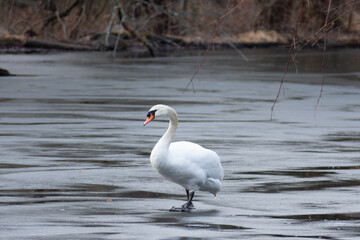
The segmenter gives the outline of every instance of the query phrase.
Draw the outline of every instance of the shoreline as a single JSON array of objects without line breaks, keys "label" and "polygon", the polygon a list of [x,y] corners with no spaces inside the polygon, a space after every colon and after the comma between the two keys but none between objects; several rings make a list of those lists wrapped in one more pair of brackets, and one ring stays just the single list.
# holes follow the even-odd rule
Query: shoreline
[{"label": "shoreline", "polygon": [[[22,35],[12,35],[7,32],[0,35],[0,54],[24,54],[45,53],[57,51],[114,51],[116,48],[116,55],[123,57],[157,57],[168,56],[177,51],[190,50],[205,50],[211,47],[218,50],[233,49],[237,51],[240,49],[263,48],[288,48],[293,42],[292,36],[286,33],[282,33],[272,30],[258,30],[256,31],[249,31],[241,34],[226,36],[218,36],[208,39],[203,36],[197,36],[193,35],[189,36],[167,35],[154,37],[142,36],[141,41],[126,34],[120,35],[113,33],[106,37],[102,34],[88,38],[71,41],[52,40],[43,38],[26,37]],[[355,34],[349,33],[340,35],[336,34],[329,35],[326,40],[328,49],[341,48],[360,48],[360,38]],[[311,43],[309,38],[302,37],[297,37],[296,49],[323,49],[323,39],[319,39]]]},{"label": "shoreline", "polygon": [[[8,44],[5,46],[0,46],[0,54],[32,54],[60,52],[82,51],[89,52],[93,51],[104,52],[110,52],[114,51],[114,46],[107,46],[97,42],[81,43],[83,44],[54,41],[46,41],[39,39],[32,39],[22,44]],[[221,50],[229,50],[234,49],[234,51],[240,49],[267,48],[277,48],[281,49],[288,48],[290,44],[269,42],[248,43],[231,42],[215,43],[216,44],[195,41],[193,42],[182,42],[175,45],[165,44],[158,44],[154,49],[157,57],[161,57],[168,56],[177,51],[206,50],[210,44],[213,45],[212,49]],[[147,46],[136,44],[134,40],[133,43],[117,49],[116,55],[120,57],[131,57],[135,54],[139,57],[151,57],[146,47]],[[327,49],[337,49],[360,48],[360,44],[356,43],[341,44],[333,43],[327,44]],[[301,49],[322,49],[322,46],[316,45],[310,46],[301,47]]]}]

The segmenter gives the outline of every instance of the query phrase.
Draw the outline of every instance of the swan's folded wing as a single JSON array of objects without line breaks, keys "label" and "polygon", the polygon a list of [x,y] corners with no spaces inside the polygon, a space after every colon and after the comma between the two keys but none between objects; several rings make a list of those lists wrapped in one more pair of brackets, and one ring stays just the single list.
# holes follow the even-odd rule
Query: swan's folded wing
[{"label": "swan's folded wing", "polygon": [[189,166],[197,167],[205,171],[207,175],[207,178],[223,179],[224,175],[223,169],[220,162],[220,157],[214,151],[204,148],[197,144],[189,142],[184,141],[176,142],[170,144],[169,151],[169,155],[170,153],[169,159],[172,159],[172,161],[180,162],[183,164],[188,162]]}]

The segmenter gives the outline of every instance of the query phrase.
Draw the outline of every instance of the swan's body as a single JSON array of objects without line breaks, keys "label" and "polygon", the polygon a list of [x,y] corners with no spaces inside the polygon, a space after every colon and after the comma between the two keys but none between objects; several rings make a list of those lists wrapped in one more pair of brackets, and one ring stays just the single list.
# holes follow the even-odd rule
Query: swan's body
[{"label": "swan's body", "polygon": [[144,124],[145,125],[156,117],[168,117],[170,122],[167,130],[152,150],[150,157],[152,167],[167,179],[180,185],[185,188],[188,196],[187,203],[182,206],[181,210],[193,208],[192,199],[196,190],[207,191],[215,195],[221,188],[221,181],[224,175],[219,156],[212,150],[206,149],[195,143],[183,141],[171,143],[173,137],[177,128],[178,122],[178,118],[175,110],[165,105],[156,105],[149,110],[148,117]]}]

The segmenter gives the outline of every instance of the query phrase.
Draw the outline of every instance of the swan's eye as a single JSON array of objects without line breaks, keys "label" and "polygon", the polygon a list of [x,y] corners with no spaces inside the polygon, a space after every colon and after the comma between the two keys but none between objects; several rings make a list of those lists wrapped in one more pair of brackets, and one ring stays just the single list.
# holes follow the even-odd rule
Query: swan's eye
[{"label": "swan's eye", "polygon": [[154,110],[149,112],[148,111],[147,117],[151,117],[151,115],[154,119],[155,118],[155,114],[156,110]]}]

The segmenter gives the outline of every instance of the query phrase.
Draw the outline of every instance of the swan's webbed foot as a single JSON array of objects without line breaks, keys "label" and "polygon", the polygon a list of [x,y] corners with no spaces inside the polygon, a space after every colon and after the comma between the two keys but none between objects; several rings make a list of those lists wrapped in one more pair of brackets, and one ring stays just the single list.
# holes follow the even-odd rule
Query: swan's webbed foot
[{"label": "swan's webbed foot", "polygon": [[192,206],[187,206],[187,203],[186,203],[180,207],[173,207],[169,209],[169,212],[186,212],[190,213],[191,211],[191,210],[195,209],[193,204],[190,205]]},{"label": "swan's webbed foot", "polygon": [[194,204],[192,202],[188,202],[184,204],[183,203],[182,208],[192,209],[195,209]]},{"label": "swan's webbed foot", "polygon": [[195,209],[194,204],[193,205],[192,200],[194,196],[194,192],[189,193],[188,189],[187,191],[186,189],[187,197],[187,202],[180,207],[182,208],[176,207],[173,206],[171,209],[168,210],[171,212],[191,212],[191,210]]}]

